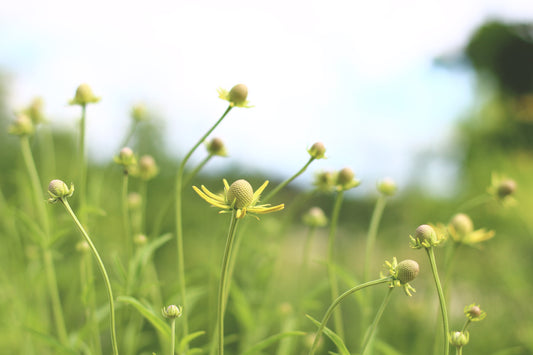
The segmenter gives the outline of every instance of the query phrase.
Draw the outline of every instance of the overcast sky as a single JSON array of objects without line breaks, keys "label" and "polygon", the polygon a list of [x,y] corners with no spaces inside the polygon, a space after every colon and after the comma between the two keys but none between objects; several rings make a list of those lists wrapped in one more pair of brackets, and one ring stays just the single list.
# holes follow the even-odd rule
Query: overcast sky
[{"label": "overcast sky", "polygon": [[[225,102],[217,98],[217,87],[231,88],[234,84],[243,83],[249,87],[249,99],[255,108],[233,110],[214,135],[225,139],[232,160],[260,169],[275,178],[284,178],[298,170],[308,158],[305,150],[317,140],[325,143],[329,159],[315,164],[301,181],[308,184],[314,171],[350,166],[367,186],[373,187],[376,179],[390,175],[402,185],[413,175],[414,157],[429,150],[437,156],[453,144],[454,123],[472,106],[474,79],[468,72],[435,67],[432,63],[435,57],[460,50],[473,30],[489,17],[522,22],[533,19],[531,1],[508,0],[490,1],[473,0],[419,1],[157,1],[32,1],[3,2],[0,14],[0,69],[9,76],[9,103],[14,110],[28,104],[34,96],[42,96],[46,102],[46,112],[56,124],[75,125],[80,110],[65,105],[81,82],[88,82],[102,101],[88,110],[88,150],[94,158],[109,159],[118,149],[117,144],[129,123],[129,111],[132,104],[143,101],[165,119],[168,147],[177,156],[182,155],[216,120],[226,108]],[[436,158],[429,161],[428,178],[430,185],[446,188],[454,169]],[[221,168],[228,160],[218,160],[211,168]],[[202,159],[202,151],[194,159]]]}]

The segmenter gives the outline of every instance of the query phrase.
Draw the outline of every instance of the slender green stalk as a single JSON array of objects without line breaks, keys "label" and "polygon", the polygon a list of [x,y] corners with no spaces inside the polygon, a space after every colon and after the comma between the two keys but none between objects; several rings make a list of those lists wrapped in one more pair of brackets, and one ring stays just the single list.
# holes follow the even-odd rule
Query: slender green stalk
[{"label": "slender green stalk", "polygon": [[133,136],[137,127],[138,123],[138,122],[134,120],[130,126],[128,132],[124,138],[122,142],[119,146],[120,147],[126,147]]},{"label": "slender green stalk", "polygon": [[268,201],[282,189],[299,176],[304,172],[305,172],[307,168],[315,159],[314,157],[311,157],[308,161],[297,173],[277,186],[266,196],[261,200],[265,203]]},{"label": "slender green stalk", "polygon": [[175,355],[175,344],[176,340],[175,331],[175,323],[176,319],[172,317],[171,322],[171,338],[170,351],[170,355]]},{"label": "slender green stalk", "polygon": [[367,332],[361,350],[361,355],[364,355],[367,348],[373,340],[374,334],[378,324],[383,314],[385,309],[389,302],[394,288],[389,288],[389,289],[370,327]]},{"label": "slender green stalk", "polygon": [[367,287],[389,282],[392,280],[392,276],[379,279],[373,280],[354,287],[345,292],[334,300],[326,312],[317,331],[315,335],[314,341],[310,350],[309,355],[313,355],[315,352],[322,333],[329,319],[338,305],[347,297],[358,291]]},{"label": "slender green stalk", "polygon": [[217,315],[218,325],[218,354],[223,355],[224,351],[224,322],[225,306],[226,306],[224,297],[229,291],[229,286],[227,291],[226,288],[226,277],[228,273],[228,266],[235,236],[236,227],[239,221],[236,217],[236,213],[235,210],[232,214],[229,230],[224,253],[221,269],[220,283],[219,283]]},{"label": "slender green stalk", "polygon": [[440,281],[437,268],[434,254],[433,247],[430,247],[426,249],[429,258],[434,279],[439,299],[440,306],[443,325],[444,339],[444,354],[447,355],[449,354],[449,349],[448,338],[449,330],[448,317],[446,307],[446,303],[444,295]]},{"label": "slender green stalk", "polygon": [[485,203],[492,199],[492,198],[491,194],[485,193],[471,199],[460,205],[457,209],[458,210],[456,211],[465,212],[484,203]]},{"label": "slender green stalk", "polygon": [[97,264],[104,279],[107,291],[109,301],[110,309],[111,336],[113,351],[113,355],[118,355],[118,349],[116,335],[115,316],[114,301],[110,281],[106,270],[102,260],[98,252],[91,239],[82,225],[72,210],[68,202],[65,198],[60,198],[61,203],[63,204],[66,209],[68,213],[72,218],[85,240],[89,245],[92,252],[97,261]]},{"label": "slender green stalk", "polygon": [[124,241],[126,244],[126,248],[128,252],[128,260],[132,258],[133,252],[133,248],[132,244],[133,240],[131,237],[131,230],[128,207],[128,189],[129,175],[126,169],[123,173],[122,194],[122,216],[124,232]]},{"label": "slender green stalk", "polygon": [[368,232],[367,237],[364,270],[363,276],[364,274],[363,280],[368,280],[369,278],[371,261],[372,259],[374,246],[377,234],[378,229],[384,209],[386,205],[386,195],[380,194],[378,198],[372,215]]},{"label": "slender green stalk", "polygon": [[[178,280],[180,291],[181,303],[186,310],[187,308],[185,271],[183,238],[182,217],[182,195],[183,177],[186,164],[193,153],[207,137],[222,121],[233,107],[229,105],[224,113],[218,120],[200,139],[187,154],[182,160],[178,169],[176,180],[176,206],[175,210],[176,226],[176,235],[178,270]],[[188,336],[188,320],[187,311],[183,315],[183,337]]]},{"label": "slender green stalk", "polygon": [[81,105],[82,111],[82,115],[80,121],[80,133],[78,153],[79,155],[78,159],[79,167],[79,182],[77,185],[79,200],[79,210],[80,220],[82,224],[87,225],[87,209],[86,202],[87,198],[86,193],[87,189],[87,163],[85,143],[86,121],[86,104]]},{"label": "slender green stalk", "polygon": [[182,186],[186,186],[190,184],[191,181],[198,173],[210,160],[214,155],[212,154],[210,154],[200,162],[190,174],[185,178]]},{"label": "slender green stalk", "polygon": [[87,294],[87,301],[85,313],[88,321],[92,324],[92,352],[95,354],[101,354],[101,347],[99,325],[96,315],[96,308],[94,286],[94,280],[93,265],[91,257],[87,254],[84,251],[80,263],[81,285],[87,287],[87,291],[83,291]]},{"label": "slender green stalk", "polygon": [[140,217],[140,221],[138,223],[139,230],[138,231],[134,231],[134,233],[142,233],[147,234],[146,227],[146,217],[147,195],[147,181],[141,181],[140,185],[139,186],[139,194],[141,197]]},{"label": "slender green stalk", "polygon": [[57,333],[62,344],[68,344],[68,337],[57,283],[57,279],[53,261],[53,257],[48,245],[50,234],[50,226],[41,188],[40,181],[31,150],[29,140],[27,136],[21,136],[21,149],[32,187],[35,205],[37,209],[39,219],[45,235],[46,240],[43,243],[43,258],[49,293],[52,304],[52,310],[54,317]]},{"label": "slender green stalk", "polygon": [[[343,199],[344,191],[340,190],[337,194],[332,215],[328,240],[327,259],[326,261],[328,269],[328,277],[330,285],[331,296],[332,302],[339,297],[337,277],[333,267],[334,245],[335,238],[338,221]],[[342,314],[341,310],[339,309],[335,311],[334,316],[335,332],[344,340],[344,336]]]},{"label": "slender green stalk", "polygon": [[316,233],[316,227],[312,225],[309,229],[304,246],[303,250],[302,261],[302,267],[300,277],[298,278],[300,287],[299,288],[301,292],[301,287],[302,283],[307,283],[307,273],[309,265],[309,261],[311,249],[312,241]]},{"label": "slender green stalk", "polygon": [[457,347],[456,350],[456,355],[462,355],[462,347]]}]

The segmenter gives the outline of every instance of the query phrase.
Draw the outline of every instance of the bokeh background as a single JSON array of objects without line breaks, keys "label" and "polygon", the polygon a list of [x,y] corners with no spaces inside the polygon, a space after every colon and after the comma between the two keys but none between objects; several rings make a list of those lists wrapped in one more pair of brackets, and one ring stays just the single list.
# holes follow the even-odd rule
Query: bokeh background
[{"label": "bokeh background", "polygon": [[[450,318],[459,328],[463,306],[477,301],[489,313],[487,319],[472,329],[470,354],[531,354],[533,350],[533,308],[530,299],[533,289],[533,112],[533,7],[529,1],[478,1],[450,1],[343,1],[315,2],[187,1],[123,2],[19,1],[1,5],[0,20],[0,185],[3,194],[0,230],[7,241],[14,206],[24,208],[24,177],[17,138],[7,135],[7,125],[37,96],[44,98],[44,111],[56,141],[54,167],[35,139],[34,149],[43,184],[53,178],[72,179],[79,108],[66,105],[80,83],[87,82],[103,101],[89,107],[87,129],[94,204],[107,205],[108,215],[93,226],[96,234],[120,230],[110,222],[120,209],[104,197],[120,189],[119,169],[110,171],[109,162],[116,153],[131,123],[130,110],[134,104],[145,103],[151,118],[137,130],[131,144],[136,152],[155,155],[162,171],[150,189],[149,217],[164,216],[158,232],[173,231],[173,219],[167,200],[179,159],[223,112],[227,103],[217,98],[216,88],[246,83],[253,108],[234,110],[214,134],[225,141],[230,157],[212,161],[195,183],[218,186],[222,177],[280,181],[295,173],[309,158],[305,150],[318,140],[326,144],[328,159],[317,162],[278,199],[287,203],[312,185],[314,171],[352,167],[363,185],[349,192],[341,217],[339,263],[352,270],[360,270],[364,238],[376,197],[375,182],[388,175],[397,181],[400,193],[388,204],[378,238],[376,265],[393,256],[423,259],[419,252],[407,249],[407,236],[421,223],[447,223],[465,202],[487,192],[493,172],[502,174],[518,182],[514,206],[503,206],[493,200],[468,210],[476,227],[494,230],[497,235],[480,249],[461,248],[454,269]],[[251,303],[277,309],[291,298],[291,279],[282,271],[292,267],[305,229],[299,221],[305,206],[296,206],[285,219],[291,224],[289,237],[270,237],[282,227],[265,217],[262,243],[245,242],[240,263],[255,267],[237,276]],[[383,321],[382,336],[400,354],[425,354],[434,337],[437,307],[425,308],[433,295],[429,274],[415,286],[419,292],[412,300],[395,299]],[[200,283],[203,268],[218,264],[218,252],[203,250],[212,233],[224,234],[225,222],[213,214],[213,225],[205,225],[205,204],[189,193],[186,220],[194,238],[189,241],[191,284]],[[18,321],[11,302],[22,290],[32,293],[31,286],[14,284],[1,294],[3,345],[13,353],[19,351],[20,328],[10,326]],[[162,282],[173,283],[173,247],[156,255]],[[11,244],[5,242],[2,281],[6,285],[19,275],[13,268]],[[63,265],[76,266],[73,241],[61,241],[56,255]],[[268,274],[271,287],[282,285],[288,294],[274,295],[267,302],[259,297]],[[62,287],[66,309],[76,309],[77,293]],[[331,213],[331,196],[320,196],[315,202]],[[262,314],[262,329],[266,335],[275,322]],[[40,269],[30,250],[25,251],[28,265]],[[71,278],[66,266],[59,277],[63,285]],[[175,285],[164,291],[167,300],[176,294]],[[228,327],[239,328],[238,311]],[[43,342],[43,354],[55,348]],[[197,164],[203,157],[199,153],[191,159]],[[114,241],[100,240],[112,250]],[[143,351],[151,354],[148,340]],[[317,319],[322,308],[313,308]],[[193,319],[195,325],[206,319]]]}]

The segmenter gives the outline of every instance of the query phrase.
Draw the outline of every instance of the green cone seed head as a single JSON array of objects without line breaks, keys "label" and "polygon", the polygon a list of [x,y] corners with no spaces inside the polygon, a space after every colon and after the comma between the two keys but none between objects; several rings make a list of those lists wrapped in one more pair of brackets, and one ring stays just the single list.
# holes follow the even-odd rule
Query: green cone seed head
[{"label": "green cone seed head", "polygon": [[401,284],[405,284],[415,279],[419,272],[419,266],[417,262],[413,260],[408,259],[400,262],[397,267],[397,271],[398,273],[397,277]]},{"label": "green cone seed head", "polygon": [[35,129],[34,125],[31,119],[28,115],[24,114],[18,114],[14,122],[10,126],[8,130],[9,133],[14,135],[21,136],[25,136],[33,134]]},{"label": "green cone seed head", "polygon": [[326,149],[323,143],[321,142],[317,142],[315,143],[314,143],[308,151],[308,152],[310,155],[312,157],[316,159],[321,159],[325,158],[325,153]]},{"label": "green cone seed head", "polygon": [[397,189],[397,186],[395,182],[392,178],[384,178],[384,179],[379,182],[378,181],[377,187],[378,191],[384,195],[387,196],[392,196],[396,193]]},{"label": "green cone seed head", "polygon": [[234,106],[238,106],[243,105],[246,101],[248,93],[248,90],[245,84],[237,84],[230,90],[229,95],[229,102],[233,104]]},{"label": "green cone seed head", "polygon": [[430,226],[426,224],[422,225],[421,225],[416,229],[415,234],[415,239],[421,240],[419,241],[421,242],[427,241],[430,243],[435,243],[438,241],[436,233],[434,229]]},{"label": "green cone seed head", "polygon": [[514,180],[510,179],[506,179],[501,182],[498,187],[497,190],[498,197],[503,198],[513,194],[515,192],[516,188],[516,183]]},{"label": "green cone seed head", "polygon": [[167,307],[162,309],[162,313],[165,318],[169,318],[174,319],[182,316],[182,306],[170,305]]},{"label": "green cone seed head", "polygon": [[76,91],[75,97],[70,102],[71,105],[78,105],[82,106],[86,105],[90,103],[95,103],[101,100],[100,99],[100,98],[95,96],[92,91],[91,87],[88,84],[84,83],[79,86]]},{"label": "green cone seed head", "polygon": [[463,213],[459,213],[454,216],[453,217],[450,223],[453,227],[456,232],[461,236],[464,236],[472,232],[474,228],[473,223],[469,216]]},{"label": "green cone seed head", "polygon": [[244,179],[240,179],[231,184],[227,193],[227,201],[231,204],[235,200],[235,208],[240,209],[248,206],[252,203],[253,199],[253,195],[254,195],[252,186]]}]

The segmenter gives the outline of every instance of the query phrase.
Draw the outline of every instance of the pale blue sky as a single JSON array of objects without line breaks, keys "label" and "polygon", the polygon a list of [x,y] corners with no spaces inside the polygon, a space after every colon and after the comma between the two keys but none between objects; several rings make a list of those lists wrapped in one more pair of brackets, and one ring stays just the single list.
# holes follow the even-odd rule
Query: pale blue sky
[{"label": "pale blue sky", "polygon": [[[317,169],[338,169],[349,165],[363,181],[366,190],[373,189],[376,179],[391,175],[402,187],[413,174],[414,156],[426,151],[435,156],[426,172],[430,185],[446,188],[453,177],[453,170],[437,156],[453,144],[454,125],[463,113],[471,108],[474,82],[472,76],[463,71],[450,71],[432,66],[434,57],[461,49],[472,30],[489,17],[517,20],[533,20],[533,6],[526,0],[481,1],[268,1],[154,1],[149,4],[145,1],[22,1],[3,3],[0,15],[0,68],[10,76],[9,102],[13,109],[21,108],[35,96],[42,96],[46,102],[46,111],[56,124],[74,126],[79,111],[65,105],[79,83],[88,82],[103,100],[89,109],[88,133],[89,151],[92,157],[109,158],[116,153],[121,135],[129,123],[128,111],[133,103],[144,102],[166,119],[168,147],[179,156],[194,143],[225,109],[225,103],[217,98],[216,89],[244,82],[249,88],[249,99],[255,108],[235,110],[214,134],[225,140],[232,160],[283,179],[295,171],[307,160],[306,148],[316,141],[325,142],[329,159],[315,164],[301,181],[308,184]],[[212,168],[218,169],[230,161],[215,161]]]}]

